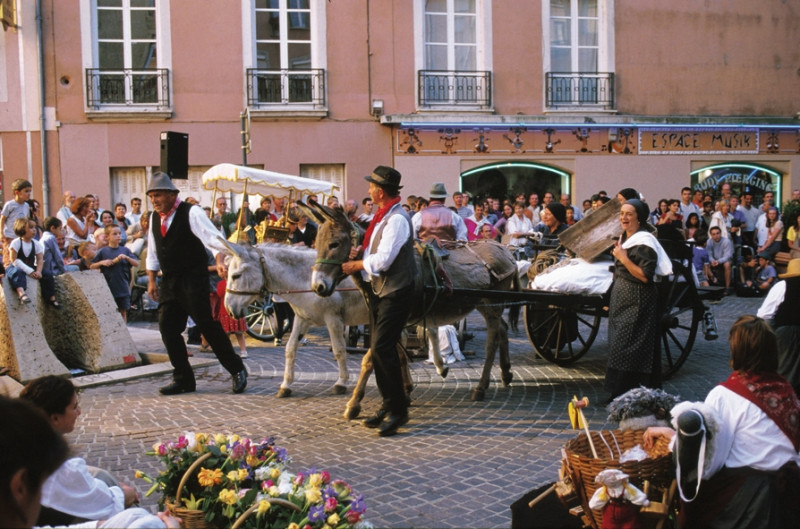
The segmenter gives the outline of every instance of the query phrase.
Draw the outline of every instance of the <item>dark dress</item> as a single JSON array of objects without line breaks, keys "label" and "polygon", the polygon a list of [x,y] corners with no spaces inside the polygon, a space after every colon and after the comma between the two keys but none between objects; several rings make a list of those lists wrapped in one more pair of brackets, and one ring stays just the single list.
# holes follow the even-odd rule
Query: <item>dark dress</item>
[{"label": "dark dress", "polygon": [[641,385],[653,388],[660,388],[660,359],[658,354],[659,322],[659,305],[657,288],[654,282],[657,254],[653,249],[645,245],[636,245],[627,250],[628,255],[633,262],[642,268],[646,277],[652,279],[645,284],[634,277],[621,262],[615,260],[615,268],[610,300],[608,332],[609,353],[604,387],[613,398]]}]

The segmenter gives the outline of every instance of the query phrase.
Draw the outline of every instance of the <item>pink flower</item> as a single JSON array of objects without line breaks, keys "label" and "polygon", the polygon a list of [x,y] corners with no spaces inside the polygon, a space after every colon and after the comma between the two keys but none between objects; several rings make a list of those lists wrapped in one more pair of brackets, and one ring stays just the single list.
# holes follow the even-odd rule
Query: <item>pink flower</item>
[{"label": "pink flower", "polygon": [[337,507],[338,503],[337,499],[333,497],[329,497],[325,502],[324,504],[324,508],[326,512],[330,512],[334,511]]},{"label": "pink flower", "polygon": [[302,472],[297,474],[293,481],[293,484],[298,486],[303,484],[305,477],[303,473]]},{"label": "pink flower", "polygon": [[184,436],[180,436],[176,445],[177,448],[182,449],[187,447],[189,443],[188,442],[187,438]]},{"label": "pink flower", "polygon": [[346,516],[347,521],[352,525],[352,524],[356,524],[360,519],[361,518],[361,514],[357,512],[352,511],[348,511],[345,516]]},{"label": "pink flower", "polygon": [[162,443],[158,447],[158,454],[161,456],[163,456],[167,454],[168,450],[166,445]]},{"label": "pink flower", "polygon": [[331,480],[331,476],[329,472],[325,470],[324,470],[319,474],[321,474],[322,482],[323,484],[327,484]]}]

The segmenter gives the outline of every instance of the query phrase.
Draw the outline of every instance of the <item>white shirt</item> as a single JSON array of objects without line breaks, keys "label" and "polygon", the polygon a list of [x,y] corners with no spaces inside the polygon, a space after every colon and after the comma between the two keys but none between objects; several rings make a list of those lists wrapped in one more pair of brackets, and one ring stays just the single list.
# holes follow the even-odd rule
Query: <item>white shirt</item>
[{"label": "white shirt", "polygon": [[714,473],[724,465],[729,468],[749,467],[760,470],[771,471],[777,470],[791,459],[800,465],[800,456],[789,439],[772,419],[767,416],[760,408],[750,401],[722,386],[717,386],[711,390],[704,402],[715,410],[724,433],[717,436],[715,452],[710,471]]},{"label": "white shirt", "polygon": [[[365,281],[371,281],[372,276],[376,277],[389,268],[394,261],[402,247],[411,236],[409,223],[403,215],[399,214],[386,215],[375,227],[372,233],[372,237],[377,236],[382,226],[386,226],[383,230],[381,239],[375,252],[371,254],[374,241],[370,241],[370,248],[365,249],[365,255],[362,262],[364,269],[362,275]],[[393,207],[402,207],[399,203]]]},{"label": "white shirt", "polygon": [[768,321],[773,319],[779,307],[783,302],[785,297],[786,285],[786,281],[779,281],[770,289],[767,295],[757,313],[757,316]]},{"label": "white shirt", "polygon": [[756,225],[758,218],[762,212],[757,207],[752,206],[748,208],[741,204],[737,206],[737,211],[741,211],[745,215],[746,219],[746,224],[743,231],[751,232],[755,230]]},{"label": "white shirt", "polygon": [[680,202],[680,213],[683,218],[684,227],[686,226],[686,222],[688,217],[691,213],[697,213],[698,217],[702,217],[702,210],[693,202],[691,202],[687,205],[683,204],[683,202]]},{"label": "white shirt", "polygon": [[89,472],[85,461],[81,458],[71,458],[64,462],[45,482],[42,488],[42,505],[70,515],[91,520],[106,519],[124,510],[124,493],[120,487],[110,487],[102,481],[93,477]]},{"label": "white shirt", "polygon": [[541,206],[537,206],[534,208],[530,206],[527,206],[527,210],[533,215],[531,219],[532,225],[538,224],[541,220],[540,214],[542,209]]},{"label": "white shirt", "polygon": [[[506,234],[521,233],[533,233],[533,225],[529,219],[523,215],[521,219],[515,214],[508,218],[506,225]],[[512,237],[509,242],[510,245],[518,246],[522,246],[526,245],[528,240],[525,238],[516,238]]]},{"label": "white shirt", "polygon": [[142,213],[139,213],[130,212],[126,213],[125,218],[128,219],[130,225],[134,225],[139,223],[142,215]]},{"label": "white shirt", "polygon": [[[227,251],[225,246],[219,239],[220,237],[224,238],[224,235],[215,227],[202,208],[193,206],[189,210],[189,222],[191,231],[212,253],[215,257],[221,251]],[[148,251],[146,259],[146,270],[151,271],[156,271],[160,270],[160,264],[157,255],[157,251]],[[148,231],[148,237],[147,248],[155,248],[155,238],[153,234],[154,225],[151,221]],[[166,225],[168,231],[177,209],[166,218],[162,220],[162,225]],[[156,216],[159,213],[153,212]]]},{"label": "white shirt", "polygon": [[756,222],[755,227],[755,235],[757,243],[759,247],[763,245],[766,241],[769,235],[769,229],[767,226],[767,221],[766,214],[761,213]]},{"label": "white shirt", "polygon": [[16,260],[12,263],[15,267],[21,270],[27,275],[36,270],[28,266],[20,259],[20,253],[29,254],[31,250],[31,244],[33,247],[34,255],[37,256],[36,261],[38,262],[39,258],[43,258],[44,248],[43,244],[39,240],[33,239],[27,243],[20,238],[16,238],[9,244],[10,248],[16,251],[18,256]]}]

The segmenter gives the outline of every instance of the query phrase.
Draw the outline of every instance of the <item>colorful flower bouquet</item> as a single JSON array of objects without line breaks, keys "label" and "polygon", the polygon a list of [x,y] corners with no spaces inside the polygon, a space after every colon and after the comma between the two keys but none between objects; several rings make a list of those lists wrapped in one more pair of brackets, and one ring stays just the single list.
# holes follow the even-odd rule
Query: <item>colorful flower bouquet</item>
[{"label": "colorful flower bouquet", "polygon": [[372,527],[362,519],[366,508],[362,495],[356,494],[346,482],[332,479],[328,472],[311,469],[305,472],[292,473],[287,470],[289,459],[285,449],[275,446],[273,437],[256,442],[237,436],[214,435],[187,433],[174,442],[156,444],[147,454],[158,457],[165,467],[155,479],[140,471],[136,471],[136,477],[152,484],[145,496],[160,492],[159,508],[170,507],[180,517],[180,510],[205,513],[205,524],[221,529],[230,528],[237,522],[237,528],[254,529],[264,528],[309,529],[359,529]]}]

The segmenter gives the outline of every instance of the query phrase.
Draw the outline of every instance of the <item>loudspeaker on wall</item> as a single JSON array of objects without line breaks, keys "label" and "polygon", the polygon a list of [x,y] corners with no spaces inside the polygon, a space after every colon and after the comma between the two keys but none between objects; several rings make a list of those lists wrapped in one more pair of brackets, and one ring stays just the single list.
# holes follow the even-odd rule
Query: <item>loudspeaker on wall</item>
[{"label": "loudspeaker on wall", "polygon": [[188,134],[184,133],[169,131],[163,131],[160,135],[160,171],[169,175],[171,179],[188,179]]}]

